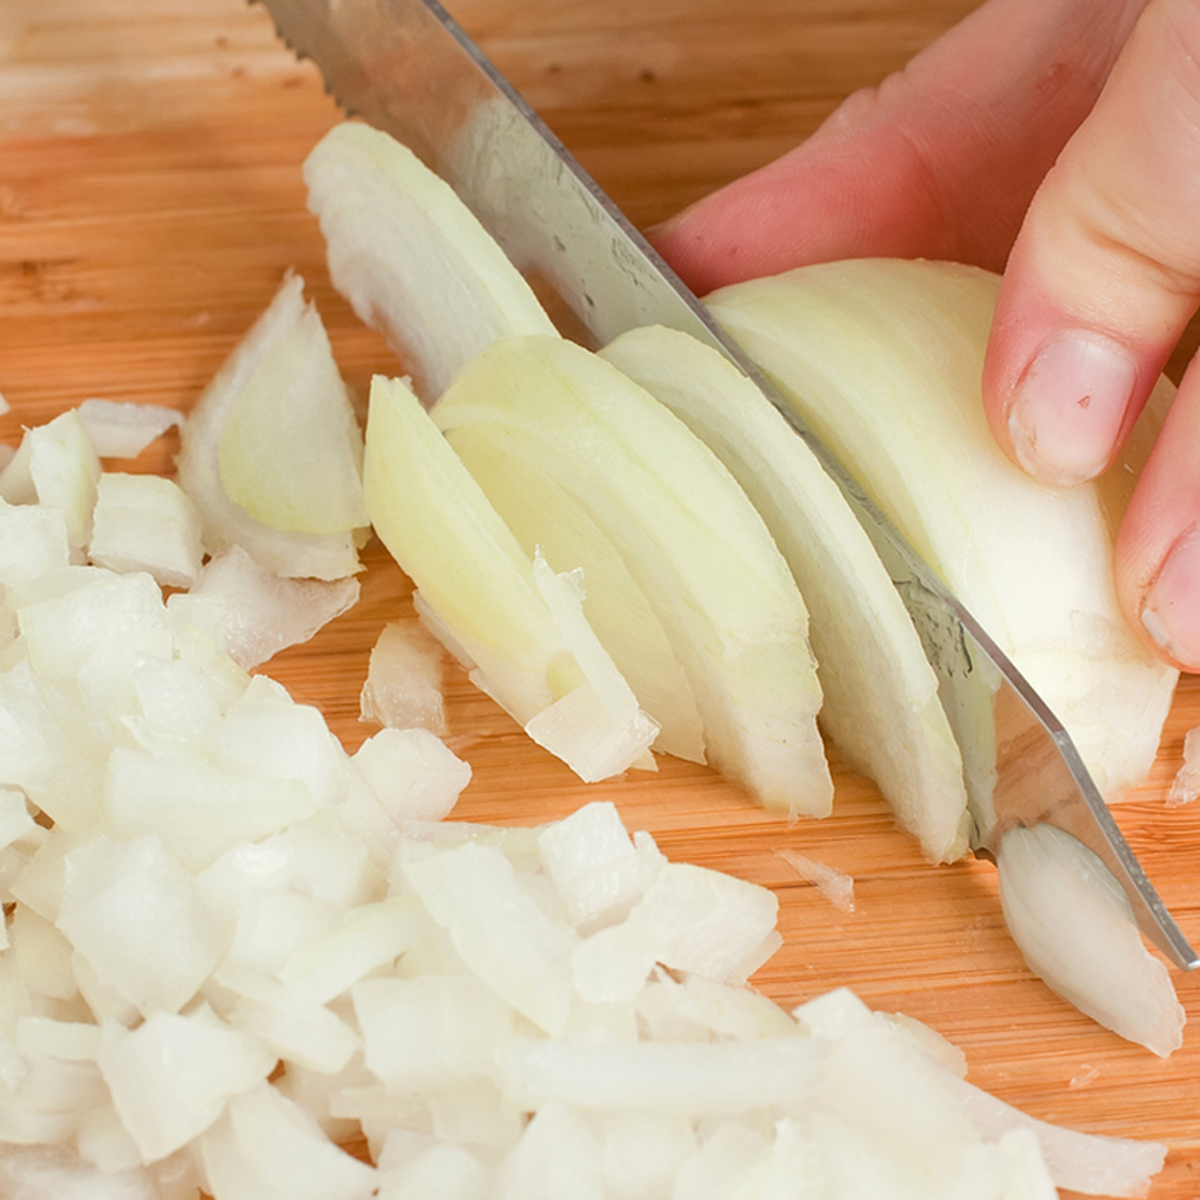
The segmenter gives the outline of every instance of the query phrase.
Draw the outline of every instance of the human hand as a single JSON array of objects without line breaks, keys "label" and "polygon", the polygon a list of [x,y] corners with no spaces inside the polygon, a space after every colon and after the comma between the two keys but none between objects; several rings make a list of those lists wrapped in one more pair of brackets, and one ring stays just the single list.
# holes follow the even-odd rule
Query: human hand
[{"label": "human hand", "polygon": [[[813,261],[869,255],[955,259],[1005,271],[984,370],[983,401],[998,444],[1025,469],[1046,483],[1075,484],[1100,473],[1112,462],[1200,299],[1200,3],[1184,0],[991,0],[877,89],[852,96],[816,134],[790,154],[705,199],[652,234],[663,255],[697,292]],[[1200,368],[1194,364],[1185,377],[1122,522],[1116,550],[1116,586],[1125,614],[1160,655],[1186,669],[1200,670]]]}]

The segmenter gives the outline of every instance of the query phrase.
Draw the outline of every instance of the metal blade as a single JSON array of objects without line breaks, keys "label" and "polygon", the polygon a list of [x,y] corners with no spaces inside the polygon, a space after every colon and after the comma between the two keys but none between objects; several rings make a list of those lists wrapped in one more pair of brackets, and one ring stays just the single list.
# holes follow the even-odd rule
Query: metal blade
[{"label": "metal blade", "polygon": [[1189,970],[1200,963],[1122,836],[1065,730],[1013,665],[814,435],[799,421],[755,367],[436,0],[264,0],[282,35],[296,53],[316,61],[328,89],[347,110],[402,141],[447,181],[530,279],[560,325],[572,321],[599,346],[631,328],[657,323],[685,331],[720,350],[758,385],[818,455],[862,522],[904,599],[939,681],[942,699],[962,750],[979,851],[986,854],[1011,825],[1046,821],[1067,830],[1100,856],[1124,888],[1142,932],[1178,965]]}]

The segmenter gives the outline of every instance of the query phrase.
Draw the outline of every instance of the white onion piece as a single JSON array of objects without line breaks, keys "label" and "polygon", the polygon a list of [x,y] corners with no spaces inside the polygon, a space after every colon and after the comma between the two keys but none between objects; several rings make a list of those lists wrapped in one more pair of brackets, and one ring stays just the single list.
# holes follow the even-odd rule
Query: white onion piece
[{"label": "white onion piece", "polygon": [[211,559],[204,567],[195,586],[188,592],[176,594],[168,600],[168,610],[178,614],[180,621],[212,630],[235,663],[247,669],[267,661],[283,648],[309,640],[316,631],[353,606],[360,596],[360,586],[356,579],[321,580],[281,577],[258,563],[241,547],[235,546]]},{"label": "white onion piece", "polygon": [[376,1186],[376,1170],[330,1143],[314,1119],[276,1089],[263,1083],[231,1100],[226,1115],[201,1141],[203,1160],[210,1188],[220,1200],[371,1200]]},{"label": "white onion piece", "polygon": [[599,353],[677,414],[720,458],[755,504],[787,560],[810,612],[810,632],[824,698],[819,719],[823,727],[851,764],[876,780],[902,825],[917,837],[931,861],[952,861],[966,852],[968,820],[961,757],[937,694],[937,681],[895,586],[840,491],[804,442],[750,381],[719,352],[676,330],[655,326],[629,331]]},{"label": "white onion piece", "polygon": [[1108,1028],[1164,1057],[1181,1045],[1185,1013],[1176,996],[1168,968],[1145,947],[1122,888],[1096,855],[1068,834],[1046,823],[1005,832],[997,857],[1001,900],[1007,926],[1031,969],[1059,995]]},{"label": "white onion piece", "polygon": [[[532,336],[496,342],[469,361],[431,411],[434,419],[470,467],[474,446],[496,449],[543,471],[574,496],[616,548],[655,611],[692,688],[711,763],[766,805],[796,814],[827,815],[832,805],[832,784],[815,718],[822,696],[807,638],[808,614],[784,560],[744,492],[708,448],[662,405],[599,357],[564,339]],[[503,487],[506,476],[501,471],[490,476],[492,486]]]},{"label": "white onion piece", "polygon": [[578,939],[570,928],[547,917],[522,888],[508,859],[493,846],[469,843],[431,856],[407,861],[405,876],[434,920],[448,931],[455,948],[473,972],[535,1025],[552,1035],[565,1030],[573,1001],[568,959]]},{"label": "white onion piece", "polygon": [[[213,378],[185,423],[177,462],[179,483],[201,511],[205,548],[213,554],[237,545],[277,575],[337,580],[360,570],[356,543],[362,518],[352,417],[344,413],[349,404],[316,309],[304,302],[302,278],[289,274],[266,309]],[[274,404],[298,401],[295,423],[290,416],[277,428],[269,462],[242,462],[230,470],[241,498],[252,503],[258,494],[247,481],[259,472],[290,481],[285,493],[296,500],[297,515],[285,519],[286,528],[258,518],[230,496],[223,478],[225,458],[232,453],[224,444],[227,424],[242,405]],[[258,425],[248,419],[243,434],[247,453],[260,443]],[[336,529],[326,529],[312,511],[337,513]],[[330,420],[341,433],[327,442],[321,438]],[[292,368],[296,363],[309,363],[310,373],[296,378]],[[274,522],[281,518],[270,505],[257,511]],[[319,460],[328,452],[330,464],[318,470]],[[234,448],[244,445],[234,436]]]},{"label": "white onion piece", "polygon": [[151,836],[122,843],[99,834],[68,852],[63,861],[64,876],[62,902],[55,922],[75,949],[89,961],[100,980],[116,989],[123,998],[146,1014],[158,1010],[177,1013],[195,994],[221,958],[222,948],[218,931],[191,874]]},{"label": "white onion piece", "polygon": [[1104,796],[1116,799],[1145,778],[1154,759],[1178,674],[1154,656],[1128,626],[1117,604],[1113,585],[1111,507],[1115,494],[1090,483],[1067,489],[1043,487],[1008,460],[990,435],[979,398],[981,368],[999,280],[992,274],[956,264],[876,258],[812,266],[722,289],[705,300],[715,316],[775,383],[786,400],[853,474],[1004,650],[1066,726]]},{"label": "white onion piece", "polygon": [[177,410],[155,405],[114,401],[90,397],[77,406],[77,412],[98,455],[102,458],[134,458],[152,442],[172,428],[180,427],[183,423],[183,415]]},{"label": "white onion piece", "polygon": [[420,622],[395,620],[385,626],[371,651],[367,676],[360,698],[361,719],[394,728],[422,727],[441,737],[448,733],[442,687],[444,677],[441,647]]},{"label": "white onion piece", "polygon": [[[578,611],[579,599],[569,584],[549,571],[538,571],[403,381],[376,378],[372,385],[364,474],[367,503],[377,534],[413,581],[436,622],[430,628],[471,668],[473,680],[525,727],[545,713],[536,729],[541,743],[588,781],[618,774],[640,758],[658,732]],[[578,691],[581,700],[565,715],[583,720],[556,720],[562,710],[551,710]]]},{"label": "white onion piece", "polygon": [[541,831],[537,844],[542,864],[566,905],[571,922],[582,931],[624,917],[657,877],[667,861],[649,836],[630,836],[612,802],[593,802]]},{"label": "white onion piece", "polygon": [[157,1188],[152,1174],[137,1168],[112,1172],[102,1171],[83,1161],[68,1147],[52,1145],[22,1147],[0,1145],[0,1192],[22,1200],[164,1200],[164,1195]]},{"label": "white onion piece", "polygon": [[499,1053],[499,1077],[505,1096],[522,1108],[535,1110],[555,1101],[590,1110],[643,1110],[674,1115],[707,1116],[807,1104],[818,1087],[822,1054],[813,1040],[793,1037],[747,1041],[618,1044],[594,1039],[511,1039]]},{"label": "white onion piece", "polygon": [[855,910],[853,878],[841,870],[787,848],[780,848],[776,853],[797,871],[801,877],[816,886],[834,906],[849,914]]},{"label": "white onion piece", "polygon": [[994,1140],[1020,1128],[1034,1133],[1056,1186],[1089,1194],[1138,1197],[1146,1193],[1151,1177],[1162,1169],[1167,1147],[1155,1143],[1083,1134],[1034,1119],[965,1080],[956,1068],[942,1062],[939,1055],[930,1052],[927,1038],[914,1036],[908,1022],[898,1023],[886,1014],[873,1012],[847,989],[841,987],[801,1006],[793,1012],[802,1029],[833,1046],[846,1045],[861,1036],[875,1048],[863,1062],[864,1086],[871,1090],[876,1051],[902,1055],[907,1065],[900,1103],[920,1111],[910,1099],[918,1088],[937,1089],[945,1093],[938,1103],[951,1109],[957,1108],[975,1124],[979,1137]]},{"label": "white onion piece", "polygon": [[1200,794],[1200,727],[1189,729],[1185,735],[1183,749],[1183,760],[1172,782],[1166,798],[1168,805],[1174,806],[1190,803]]},{"label": "white onion piece", "polygon": [[422,728],[388,729],[365,741],[352,759],[389,819],[398,827],[411,820],[436,821],[448,816],[471,777],[471,768],[430,732]]},{"label": "white onion piece", "polygon": [[423,395],[431,401],[442,392],[455,372],[472,354],[498,338],[524,333],[555,334],[554,328],[526,281],[451,188],[408,150],[386,134],[362,124],[348,122],[334,127],[314,148],[304,164],[309,209],[320,219],[332,281],[364,322],[382,331],[411,372],[420,378]]},{"label": "white onion piece", "polygon": [[7,587],[34,580],[68,566],[70,561],[70,547],[65,515],[57,510],[28,504],[14,505],[0,500],[0,583]]},{"label": "white onion piece", "polygon": [[156,1162],[191,1142],[223,1114],[229,1097],[246,1090],[266,1078],[276,1065],[276,1056],[251,1035],[228,1028],[212,1016],[158,1013],[153,1013],[133,1032],[111,1023],[104,1027],[98,1063],[124,1126],[136,1142],[144,1163]]},{"label": "white onion piece", "polygon": [[97,484],[101,474],[101,464],[76,410],[69,410],[43,425],[26,431],[16,454],[0,474],[0,498],[15,504],[36,503],[64,514],[72,551],[81,552],[89,540]]},{"label": "white onion piece", "polygon": [[199,514],[190,498],[174,481],[158,476],[107,472],[99,479],[88,555],[92,562],[118,572],[146,571],[164,586],[188,588],[196,582],[203,558]]}]

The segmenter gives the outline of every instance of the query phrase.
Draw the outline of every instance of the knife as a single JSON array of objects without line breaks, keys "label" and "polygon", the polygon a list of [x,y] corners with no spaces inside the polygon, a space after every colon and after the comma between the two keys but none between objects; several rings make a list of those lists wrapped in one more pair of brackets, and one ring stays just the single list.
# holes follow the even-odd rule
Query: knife
[{"label": "knife", "polygon": [[638,325],[661,324],[689,333],[722,352],[753,380],[810,446],[846,496],[903,598],[939,682],[939,693],[962,751],[978,856],[991,857],[1006,829],[1045,821],[1067,831],[1099,856],[1127,894],[1139,929],[1179,967],[1193,970],[1200,960],[1156,892],[1117,826],[1066,730],[1003,652],[759,372],[437,0],[264,0],[280,34],[298,56],[314,60],[329,91],[346,110],[400,140],[451,185],[531,282],[560,326],[599,346]]}]

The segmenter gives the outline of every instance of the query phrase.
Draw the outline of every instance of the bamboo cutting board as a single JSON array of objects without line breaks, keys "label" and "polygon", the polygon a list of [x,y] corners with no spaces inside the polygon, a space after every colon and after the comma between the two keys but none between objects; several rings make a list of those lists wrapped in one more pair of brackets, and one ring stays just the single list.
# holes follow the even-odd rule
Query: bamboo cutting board
[{"label": "bamboo cutting board", "polygon": [[[0,389],[14,409],[0,420],[3,441],[91,395],[187,407],[292,267],[308,279],[347,377],[363,393],[373,371],[398,372],[378,337],[363,329],[328,284],[317,226],[305,211],[299,163],[339,114],[314,73],[277,43],[265,12],[236,0],[7,0],[0,10]],[[764,992],[788,1007],[844,983],[875,1007],[906,1012],[931,1024],[967,1052],[971,1079],[1034,1115],[1090,1131],[1166,1140],[1172,1153],[1152,1192],[1153,1200],[1190,1200],[1200,1194],[1200,977],[1175,977],[1196,1028],[1167,1062],[1124,1043],[1076,1014],[1029,975],[1002,928],[993,869],[973,861],[935,869],[895,830],[874,788],[835,764],[838,796],[834,818],[791,826],[767,816],[704,768],[664,760],[659,772],[586,788],[524,738],[508,718],[452,671],[447,685],[453,743],[475,770],[456,816],[483,821],[532,823],[564,815],[591,798],[613,799],[631,827],[650,829],[668,855],[732,872],[777,890],[785,945],[755,980]],[[666,0],[601,5],[592,0],[461,0],[452,11],[637,223],[647,224],[792,146],[849,91],[877,81],[974,6],[972,0]],[[374,730],[357,719],[369,648],[385,622],[409,610],[407,582],[372,546],[360,604],[307,645],[286,652],[267,667],[301,699],[318,705],[351,749]],[[1163,805],[1187,729],[1200,722],[1200,688],[1189,678],[1182,684],[1153,775],[1117,816],[1135,850],[1192,941],[1200,939],[1200,810]],[[789,846],[855,877],[857,910],[843,914],[794,874],[775,851]],[[118,469],[164,469],[174,448],[167,444]]]}]

